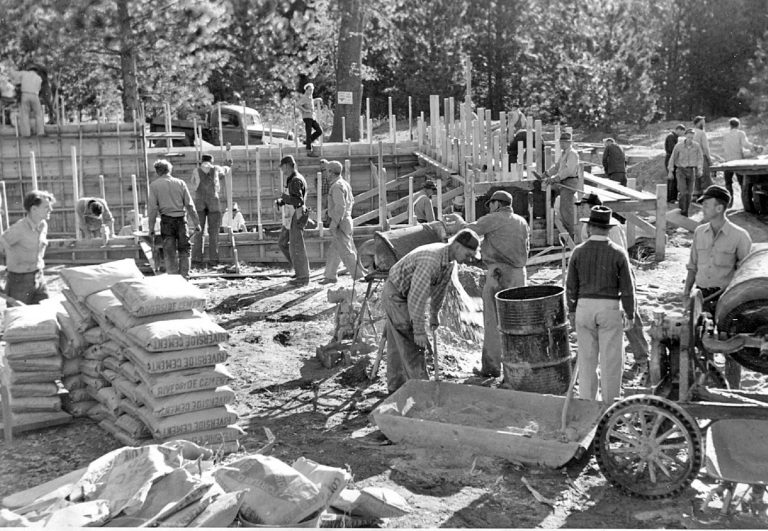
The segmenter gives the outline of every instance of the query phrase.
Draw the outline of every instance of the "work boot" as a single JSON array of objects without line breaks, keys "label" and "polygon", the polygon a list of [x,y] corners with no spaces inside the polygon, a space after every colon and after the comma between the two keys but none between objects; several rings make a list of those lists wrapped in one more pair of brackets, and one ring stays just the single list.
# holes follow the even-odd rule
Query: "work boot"
[{"label": "work boot", "polygon": [[485,378],[496,378],[500,377],[500,371],[488,370],[482,370],[476,367],[472,371],[474,375]]},{"label": "work boot", "polygon": [[310,157],[318,157],[319,155],[313,151],[312,150],[308,150],[307,152],[307,156]]},{"label": "work boot", "polygon": [[338,279],[326,278],[325,278],[318,283],[325,285],[326,284],[334,284],[338,282]]}]

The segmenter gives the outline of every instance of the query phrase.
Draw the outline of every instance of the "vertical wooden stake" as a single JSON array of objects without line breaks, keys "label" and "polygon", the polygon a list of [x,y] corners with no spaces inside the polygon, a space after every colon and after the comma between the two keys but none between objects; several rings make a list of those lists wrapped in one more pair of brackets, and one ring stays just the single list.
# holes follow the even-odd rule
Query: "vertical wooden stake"
[{"label": "vertical wooden stake", "polygon": [[442,216],[443,204],[442,197],[443,199],[442,183],[442,179],[438,177],[435,182],[437,189],[437,206],[436,219],[442,221]]},{"label": "vertical wooden stake", "polygon": [[372,153],[372,129],[371,112],[370,105],[371,103],[370,98],[366,98],[366,114],[367,132],[368,142],[371,146],[371,155]]},{"label": "vertical wooden stake", "polygon": [[261,151],[257,146],[256,151],[256,198],[257,220],[257,225],[258,239],[263,240],[262,210],[261,180]]},{"label": "vertical wooden stake", "polygon": [[9,211],[7,197],[6,189],[6,185],[5,181],[0,181],[0,189],[2,193],[3,212],[5,221],[5,225],[6,231],[10,227],[9,218]]},{"label": "vertical wooden stake", "polygon": [[408,120],[409,140],[413,142],[412,120],[412,97],[408,95]]},{"label": "vertical wooden stake", "polygon": [[535,122],[535,126],[534,147],[533,149],[536,162],[536,171],[540,174],[546,169],[544,166],[544,162],[541,155],[542,151],[543,140],[542,129],[542,121],[538,119]]},{"label": "vertical wooden stake", "polygon": [[657,184],[656,189],[656,223],[655,246],[655,261],[663,261],[665,258],[666,234],[666,221],[667,199],[667,188],[666,184]]},{"label": "vertical wooden stake", "polygon": [[[36,162],[35,152],[30,150],[30,161],[32,181],[32,190],[39,190],[38,184],[38,180]],[[19,164],[21,164],[21,160],[19,160]]]},{"label": "vertical wooden stake", "polygon": [[364,135],[365,131],[364,123],[365,123],[363,115],[360,115],[359,120],[359,125],[360,137],[359,142],[363,142],[365,134]]},{"label": "vertical wooden stake", "polygon": [[105,187],[104,176],[100,174],[98,177],[99,181],[100,197],[105,200],[106,200],[106,194]]},{"label": "vertical wooden stake", "polygon": [[554,162],[559,161],[561,154],[561,149],[559,140],[561,135],[561,129],[559,124],[554,125],[554,133],[555,137],[554,142]]},{"label": "vertical wooden stake", "polygon": [[408,225],[414,225],[414,216],[413,212],[414,200],[414,187],[413,176],[411,175],[408,179]]},{"label": "vertical wooden stake", "polygon": [[383,230],[389,230],[389,225],[387,215],[387,192],[386,173],[383,164],[383,146],[381,141],[379,141],[378,162],[378,167],[379,203],[379,220]]},{"label": "vertical wooden stake", "polygon": [[351,183],[351,160],[349,159],[345,159],[344,164],[344,174],[342,177],[346,179],[347,182]]},{"label": "vertical wooden stake", "polygon": [[529,179],[533,177],[532,170],[535,170],[534,161],[534,153],[533,130],[533,120],[528,119],[526,130],[525,167],[526,175]]},{"label": "vertical wooden stake", "polygon": [[[131,188],[133,200],[134,218],[134,223],[137,231],[141,229],[139,207],[138,194],[136,174],[131,174]],[[148,227],[148,231],[153,231],[154,227]],[[76,228],[77,230],[77,223]]]},{"label": "vertical wooden stake", "polygon": [[[318,170],[317,175],[316,185],[317,195],[317,214],[318,234],[321,239],[324,233],[324,228],[322,218],[323,218],[322,214],[323,210],[322,197],[323,193],[322,186],[322,172]],[[323,246],[321,241],[321,250]]]},{"label": "vertical wooden stake", "polygon": [[342,121],[342,141],[346,141],[346,119],[343,115],[341,119]]},{"label": "vertical wooden stake", "polygon": [[[79,189],[78,168],[77,149],[75,146],[71,146],[71,161],[73,185],[73,205],[76,206],[79,198]],[[76,238],[77,240],[81,239],[80,228],[80,222],[75,207],[74,214],[74,222]],[[135,182],[134,187],[135,189]]]}]

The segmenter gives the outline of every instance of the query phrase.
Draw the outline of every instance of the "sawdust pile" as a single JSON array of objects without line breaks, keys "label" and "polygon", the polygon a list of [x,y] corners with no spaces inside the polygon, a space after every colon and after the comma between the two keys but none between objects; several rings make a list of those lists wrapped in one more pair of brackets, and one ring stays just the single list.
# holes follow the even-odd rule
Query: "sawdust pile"
[{"label": "sawdust pile", "polygon": [[652,158],[641,161],[627,168],[627,177],[636,179],[638,189],[648,192],[655,193],[655,185],[666,183],[667,177],[667,172],[664,166],[665,155],[661,154]]}]

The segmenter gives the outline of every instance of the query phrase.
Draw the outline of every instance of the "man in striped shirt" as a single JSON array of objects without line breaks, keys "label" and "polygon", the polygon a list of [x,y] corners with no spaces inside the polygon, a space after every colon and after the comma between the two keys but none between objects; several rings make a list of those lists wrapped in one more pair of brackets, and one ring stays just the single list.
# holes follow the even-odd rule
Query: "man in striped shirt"
[{"label": "man in striped shirt", "polygon": [[448,243],[437,243],[425,245],[414,249],[396,263],[390,270],[382,292],[383,307],[386,315],[387,361],[387,380],[389,393],[394,392],[409,379],[428,379],[425,351],[429,346],[425,312],[429,300],[431,309],[429,327],[433,332],[439,326],[438,315],[456,262],[464,263],[477,256],[480,244],[478,235],[470,229],[463,229]]},{"label": "man in striped shirt", "polygon": [[[636,310],[634,281],[627,252],[608,239],[608,231],[617,221],[612,218],[612,209],[602,206],[596,206],[591,209],[590,218],[580,220],[588,223],[589,239],[575,248],[569,264],[566,286],[566,295],[570,322],[577,335],[580,398],[595,400],[597,396],[598,386],[597,373],[598,363],[600,368],[600,384],[602,400],[609,403],[620,396],[624,356],[622,330],[632,328]],[[624,322],[621,313],[622,307],[624,311]]]}]

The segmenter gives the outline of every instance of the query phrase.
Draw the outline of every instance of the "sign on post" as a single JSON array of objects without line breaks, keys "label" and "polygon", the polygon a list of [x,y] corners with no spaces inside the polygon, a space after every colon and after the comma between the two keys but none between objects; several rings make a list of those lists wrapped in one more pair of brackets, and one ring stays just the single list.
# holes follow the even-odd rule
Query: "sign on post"
[{"label": "sign on post", "polygon": [[353,104],[353,93],[350,91],[339,91],[337,94],[337,100],[338,104],[346,104],[350,105]]}]

